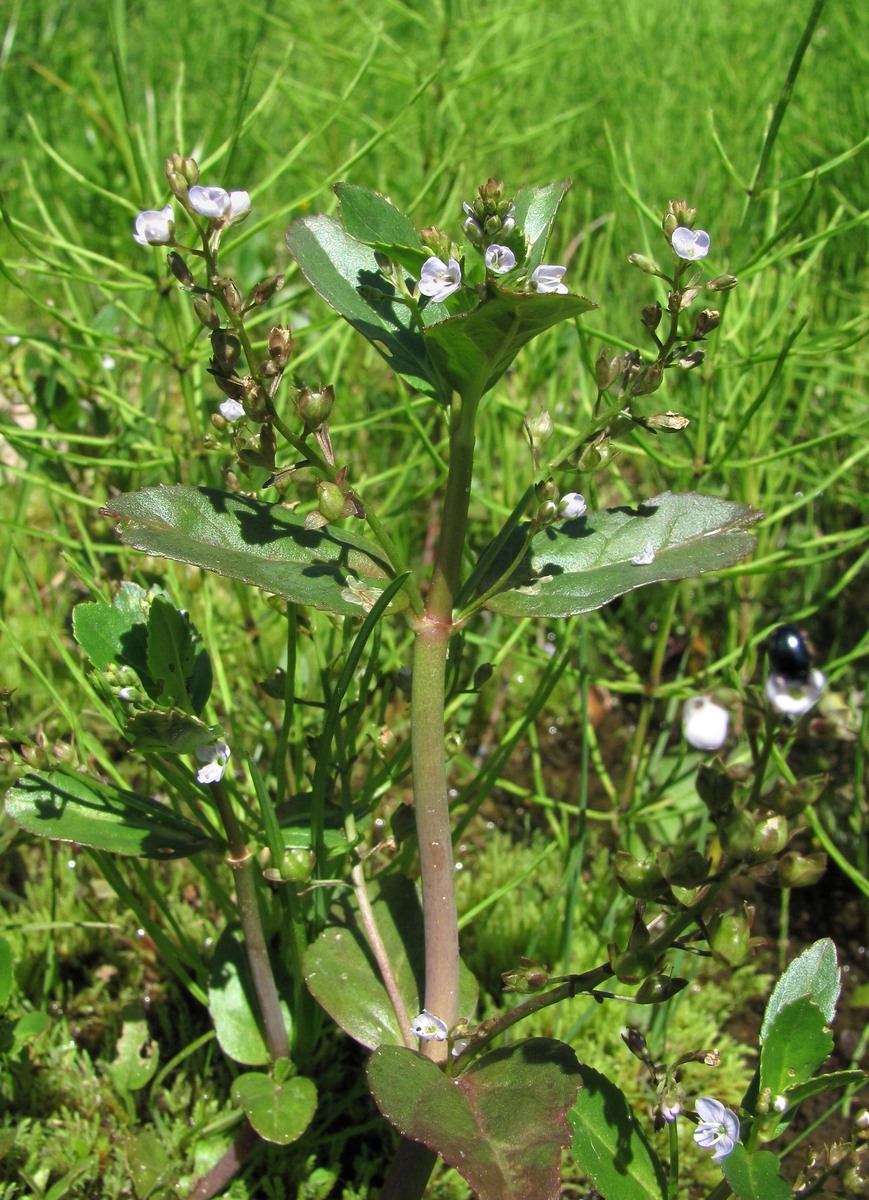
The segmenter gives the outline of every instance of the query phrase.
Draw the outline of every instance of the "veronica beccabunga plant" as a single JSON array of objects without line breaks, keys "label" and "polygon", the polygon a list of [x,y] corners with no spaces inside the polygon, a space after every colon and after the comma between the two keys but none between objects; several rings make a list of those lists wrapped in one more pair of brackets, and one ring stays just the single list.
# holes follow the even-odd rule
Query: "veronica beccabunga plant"
[{"label": "veronica beccabunga plant", "polygon": [[[670,202],[661,220],[665,265],[637,254],[629,262],[664,284],[664,295],[643,307],[640,322],[650,348],[596,359],[590,419],[554,449],[548,414],[528,415],[523,428],[530,448],[525,492],[495,537],[482,547],[468,526],[479,408],[525,345],[560,323],[577,321],[596,305],[575,291],[566,266],[548,261],[547,246],[568,182],[510,191],[490,178],[457,216],[462,244],[437,227],[421,231],[385,197],[346,182],[336,185],[338,216],[302,216],[287,231],[288,248],[309,284],[381,354],[407,387],[434,405],[442,420],[448,476],[439,501],[434,565],[425,573],[422,550],[408,561],[376,497],[354,484],[353,448],[334,445],[328,422],[339,400],[332,385],[308,387],[291,371],[295,346],[288,327],[276,323],[263,339],[252,332],[252,318],[281,293],[283,275],[272,275],[244,295],[221,262],[222,239],[250,213],[249,192],[202,184],[195,161],[176,155],[166,163],[173,202],[137,216],[133,237],[143,247],[169,248],[168,264],[210,342],[209,373],[222,396],[212,417],[246,490],[159,486],[112,497],[104,505],[127,545],[250,584],[285,600],[290,659],[300,610],[321,609],[353,631],[311,755],[306,803],[291,795],[284,764],[290,721],[257,758],[204,716],[211,691],[210,659],[193,624],[160,590],[123,585],[112,603],[77,607],[74,635],[101,676],[124,738],[164,775],[171,804],[66,771],[26,776],[6,799],[11,815],[29,830],[105,851],[148,858],[222,854],[232,870],[241,940],[231,927],[221,939],[207,999],[223,1050],[247,1069],[234,1081],[233,1097],[259,1138],[283,1145],[300,1138],[318,1108],[312,1030],[324,1012],[370,1052],[367,1077],[375,1102],[404,1139],[380,1191],[382,1199],[421,1197],[436,1155],[457,1168],[482,1200],[535,1200],[558,1196],[561,1149],[568,1145],[603,1197],[620,1200],[624,1161],[650,1197],[675,1196],[679,1160],[672,1140],[668,1174],[618,1087],[554,1039],[532,1038],[492,1048],[493,1040],[524,1017],[582,994],[604,1000],[627,987],[635,1004],[663,1004],[686,984],[671,972],[669,953],[689,937],[706,939],[723,962],[748,935],[717,911],[726,879],[783,853],[788,829],[771,845],[758,811],[736,801],[724,773],[708,766],[704,796],[723,850],[685,853],[647,863],[617,855],[616,876],[637,904],[631,935],[591,971],[554,979],[540,966],[504,964],[506,983],[523,999],[504,1015],[475,1024],[476,988],[460,960],[445,720],[449,655],[457,637],[485,610],[517,618],[563,618],[595,610],[634,588],[723,568],[750,554],[758,511],[718,497],[668,493],[610,510],[589,511],[581,480],[605,468],[626,436],[678,434],[689,418],[649,409],[668,372],[695,370],[722,315],[698,301],[736,286],[734,277],[702,275],[711,240],[686,202]],[[672,1126],[693,1107],[701,1120],[696,1132],[740,1197],[739,1169],[781,1181],[758,1144],[779,1131],[811,1088],[838,990],[836,958],[822,943],[814,958],[795,973],[768,1022],[758,1079],[736,1111],[703,1095],[690,1102],[680,1072],[697,1054],[651,1071],[660,1119]],[[402,856],[373,880],[363,826],[371,812],[349,795],[341,729],[343,699],[382,621],[405,621],[412,633],[410,752],[417,864]],[[700,750],[720,749],[729,734],[727,710],[703,699],[686,715],[685,738]],[[201,1200],[222,1188],[257,1141],[246,1133],[190,1194]],[[785,1069],[794,1022],[804,1029],[813,1049],[794,1076]],[[310,501],[306,516],[260,495],[278,486]],[[399,864],[418,869],[420,901]],[[617,1140],[623,1160],[599,1152]]]}]

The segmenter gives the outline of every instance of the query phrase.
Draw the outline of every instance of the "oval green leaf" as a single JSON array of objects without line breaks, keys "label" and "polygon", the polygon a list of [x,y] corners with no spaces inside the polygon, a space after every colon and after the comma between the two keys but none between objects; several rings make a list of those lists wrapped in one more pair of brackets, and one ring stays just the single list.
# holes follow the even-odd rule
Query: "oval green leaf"
[{"label": "oval green leaf", "polygon": [[841,986],[841,973],[838,965],[835,945],[831,939],[825,938],[817,941],[792,961],[776,984],[765,1011],[760,1033],[760,1044],[764,1043],[780,1010],[804,997],[813,1000],[823,1015],[827,1025],[832,1023]]},{"label": "oval green leaf", "polygon": [[756,1151],[749,1153],[742,1144],[738,1144],[719,1164],[726,1181],[739,1200],[792,1200],[792,1190],[780,1174],[778,1157],[769,1151]]},{"label": "oval green leaf", "polygon": [[265,1074],[253,1072],[240,1075],[232,1085],[232,1100],[243,1109],[255,1131],[266,1141],[280,1145],[287,1145],[298,1139],[309,1125],[317,1106],[317,1088],[309,1078],[297,1076],[279,1084]]},{"label": "oval green leaf", "polygon": [[622,1092],[607,1077],[583,1063],[580,1067],[582,1083],[576,1102],[568,1115],[573,1129],[572,1151],[579,1165],[605,1200],[663,1200],[667,1193],[666,1179],[660,1162]]},{"label": "oval green leaf", "polygon": [[570,1128],[566,1117],[579,1085],[579,1065],[571,1048],[550,1038],[531,1038],[482,1055],[461,1077],[448,1078],[435,1064],[418,1053],[399,1046],[383,1046],[369,1059],[368,1080],[378,1108],[402,1135],[433,1150],[462,1175],[479,1200],[559,1200],[561,1149],[570,1142]]},{"label": "oval green leaf", "polygon": [[409,307],[400,302],[396,290],[381,274],[373,249],[352,237],[336,219],[321,214],[297,219],[287,231],[287,245],[307,280],[323,299],[362,334],[386,360],[391,368],[400,375],[417,391],[443,399],[448,398],[432,369],[422,338],[413,321]]},{"label": "oval green leaf", "polygon": [[[484,606],[510,616],[566,617],[597,609],[630,590],[656,582],[686,578],[727,567],[750,554],[756,540],[746,531],[764,515],[748,506],[694,493],[677,495],[668,492],[639,504],[636,509],[621,507],[594,513],[547,528],[536,535],[505,585]],[[518,528],[502,549],[488,575],[490,583],[510,567],[522,550],[527,534],[527,525]]]},{"label": "oval green leaf", "polygon": [[[253,585],[297,603],[347,616],[364,616],[379,591],[390,581],[391,569],[376,547],[359,536],[331,527],[312,531],[286,508],[211,489],[184,486],[158,487],[125,494],[108,502],[102,511],[118,519],[121,540],[147,553],[198,566]],[[397,609],[404,603],[402,594],[394,601]]]},{"label": "oval green leaf", "polygon": [[[383,1044],[404,1044],[392,1005],[358,918],[355,907],[348,899],[343,906],[343,919],[325,929],[305,953],[303,963],[307,985],[312,994],[342,1029],[365,1047],[373,1049]],[[424,980],[424,938],[422,912],[413,883],[400,875],[383,878],[371,899],[374,917],[410,1019],[421,1011]],[[478,995],[476,980],[462,963],[460,970],[460,1014],[470,1019],[475,1012]]]},{"label": "oval green leaf", "polygon": [[499,380],[524,345],[539,334],[562,321],[575,318],[598,306],[582,296],[514,292],[501,289],[489,282],[484,300],[470,312],[454,316],[427,327],[423,335],[430,356],[440,374],[454,390],[465,396],[482,396]]},{"label": "oval green leaf", "polygon": [[152,799],[102,783],[77,773],[59,770],[45,775],[31,774],[24,777],[6,793],[5,805],[8,816],[28,832],[62,842],[70,842],[121,855],[160,859],[185,857],[215,846],[197,825]]},{"label": "oval green leaf", "polygon": [[[262,1030],[257,998],[241,931],[238,926],[229,926],[218,939],[211,967],[208,986],[208,1005],[219,1044],[228,1057],[247,1066],[266,1066],[270,1061],[270,1055]],[[292,988],[277,964],[273,963],[280,997],[290,995]],[[288,1033],[292,1028],[290,1012],[283,998],[280,1005]]]}]

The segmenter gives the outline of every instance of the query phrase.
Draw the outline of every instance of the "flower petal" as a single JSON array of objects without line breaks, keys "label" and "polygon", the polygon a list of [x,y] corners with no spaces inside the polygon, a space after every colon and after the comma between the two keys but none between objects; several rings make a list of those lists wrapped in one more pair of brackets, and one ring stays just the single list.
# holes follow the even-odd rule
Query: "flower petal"
[{"label": "flower petal", "polygon": [[710,247],[710,237],[707,231],[700,229],[694,230],[681,226],[675,229],[671,238],[671,244],[674,251],[680,258],[691,261],[703,258],[708,254]]}]

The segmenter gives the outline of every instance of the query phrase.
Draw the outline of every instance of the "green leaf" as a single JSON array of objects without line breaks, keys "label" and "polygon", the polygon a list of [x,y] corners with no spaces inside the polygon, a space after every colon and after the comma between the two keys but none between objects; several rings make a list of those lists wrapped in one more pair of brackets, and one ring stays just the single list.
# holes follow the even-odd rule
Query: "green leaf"
[{"label": "green leaf", "polygon": [[833,1047],[832,1034],[827,1030],[825,1017],[813,1001],[804,996],[778,1012],[761,1047],[759,1068],[761,1092],[768,1087],[773,1096],[784,1093],[788,1087],[805,1083],[829,1056]]},{"label": "green leaf", "polygon": [[581,296],[513,292],[501,289],[491,282],[486,287],[486,298],[470,312],[454,316],[427,327],[423,335],[428,352],[438,371],[454,390],[465,396],[480,396],[490,390],[507,369],[523,346],[539,334],[562,321],[577,317],[597,306]]},{"label": "green leaf", "polygon": [[[693,493],[677,495],[667,493],[643,502],[635,509],[620,507],[594,513],[541,530],[532,540],[521,561],[500,590],[486,602],[485,607],[511,616],[564,617],[595,610],[626,592],[651,583],[690,577],[729,566],[750,553],[756,540],[746,531],[764,515],[745,505]],[[519,527],[507,542],[489,572],[489,584],[505,572],[522,552],[528,525]],[[640,565],[631,560],[652,558]]]},{"label": "green leaf", "polygon": [[[178,486],[149,488],[116,497],[102,511],[119,519],[121,540],[145,552],[188,563],[246,582],[297,603],[347,616],[364,616],[370,601],[367,593],[378,594],[390,577],[390,568],[377,549],[363,538],[333,527],[314,531],[305,529],[303,521],[285,508],[210,489]],[[400,595],[395,602],[399,608],[404,598]]]},{"label": "green leaf", "polygon": [[421,249],[421,243],[418,233],[408,217],[395,207],[389,200],[378,193],[354,184],[338,182],[333,189],[339,200],[338,216],[346,232],[357,241],[370,245],[385,244]]},{"label": "green leaf", "polygon": [[383,1046],[369,1059],[368,1080],[378,1108],[404,1137],[428,1146],[461,1174],[479,1200],[556,1200],[560,1195],[560,1151],[570,1141],[570,1129],[565,1114],[574,1100],[579,1082],[579,1066],[570,1047],[550,1039],[533,1038],[482,1055],[461,1077],[449,1078],[432,1062],[416,1052],[397,1046]]},{"label": "green leaf", "polygon": [[[148,667],[152,677],[161,688],[155,698],[167,707],[176,706],[185,710],[192,701],[188,684],[197,668],[197,662],[203,655],[209,660],[196,633],[187,617],[161,596],[154,596],[148,616]],[[202,682],[198,690],[196,712],[201,712],[211,688],[211,667],[206,670],[198,669]],[[207,690],[202,698],[203,685]]]},{"label": "green leaf", "polygon": [[[348,900],[341,905],[342,920],[326,928],[304,954],[303,967],[309,990],[342,1029],[357,1041],[371,1050],[385,1043],[404,1044],[397,1020],[374,958],[359,922],[355,905]],[[424,987],[424,941],[422,912],[413,883],[400,875],[382,878],[371,899],[374,917],[410,1018],[421,1012]],[[475,979],[462,963],[460,974],[460,1013],[470,1019],[476,1008],[478,991]]]},{"label": "green leaf", "polygon": [[623,1094],[607,1077],[585,1064],[581,1064],[582,1087],[568,1116],[573,1128],[572,1151],[579,1165],[605,1200],[663,1200],[667,1193],[666,1179],[659,1160]]},{"label": "green leaf", "polygon": [[790,1004],[803,997],[811,998],[824,1016],[826,1024],[831,1024],[834,1018],[836,1005],[841,987],[841,974],[837,963],[836,948],[831,939],[825,938],[817,941],[792,962],[777,983],[768,1003],[760,1031],[760,1044],[764,1043],[780,1010]]},{"label": "green leaf", "polygon": [[[208,1005],[219,1044],[228,1057],[247,1066],[266,1066],[270,1061],[270,1054],[262,1031],[257,998],[241,931],[237,925],[226,927],[218,940],[211,966],[208,987]],[[280,997],[291,995],[292,988],[279,964],[272,962]],[[291,1013],[282,998],[280,1004],[288,1034],[292,1030]]]},{"label": "green leaf", "polygon": [[265,1141],[286,1146],[298,1139],[309,1125],[317,1106],[317,1088],[307,1077],[296,1076],[280,1084],[263,1073],[251,1072],[239,1076],[232,1085],[232,1100],[244,1110],[252,1127]]},{"label": "green leaf", "polygon": [[133,1011],[125,1011],[121,1034],[117,1041],[115,1057],[108,1070],[113,1083],[120,1093],[125,1094],[140,1090],[148,1084],[156,1072],[159,1062],[159,1045],[149,1038],[148,1026],[144,1016]]},{"label": "green leaf", "polygon": [[122,855],[159,859],[187,857],[214,845],[200,828],[168,807],[151,799],[92,779],[84,775],[60,769],[50,774],[28,774],[6,793],[5,805],[8,816],[28,832],[55,840],[74,843]]},{"label": "green leaf", "polygon": [[144,1129],[137,1132],[129,1132],[124,1140],[124,1161],[138,1200],[149,1200],[153,1196],[156,1200],[171,1193],[175,1168],[169,1157],[164,1139],[152,1129]]},{"label": "green leaf", "polygon": [[529,274],[543,262],[546,247],[556,215],[564,196],[571,185],[570,179],[540,187],[529,187],[520,190],[514,197],[514,218],[518,227],[522,229],[530,244],[528,254],[522,269]]},{"label": "green leaf", "polygon": [[131,666],[142,676],[148,677],[147,664],[147,643],[146,620],[151,597],[148,592],[135,584],[124,582],[110,605],[101,601],[78,604],[73,611],[73,628],[74,636],[86,655],[97,668],[104,670],[112,663],[119,667]]},{"label": "green leaf", "polygon": [[134,747],[142,752],[185,754],[194,753],[198,747],[211,744],[221,731],[219,727],[208,726],[198,718],[174,709],[167,712],[149,710],[136,713],[125,723],[124,733]]},{"label": "green leaf", "polygon": [[50,1027],[52,1022],[48,1013],[41,1011],[27,1012],[12,1023],[11,1036],[11,1043],[8,1049],[10,1054],[14,1055],[42,1036]]},{"label": "green leaf", "polygon": [[[416,390],[443,400],[448,398],[429,361],[421,335],[415,325],[410,310],[390,283],[381,275],[373,249],[356,240],[334,218],[317,215],[298,219],[290,227],[287,234],[288,247],[306,278],[322,298],[368,339],[394,370]],[[377,293],[381,298],[375,301],[363,297]]]},{"label": "green leaf", "polygon": [[792,1190],[780,1174],[778,1156],[768,1151],[756,1151],[749,1153],[743,1145],[738,1143],[731,1152],[719,1162],[724,1178],[739,1200],[792,1200]]},{"label": "green leaf", "polygon": [[4,1011],[8,1005],[11,995],[15,977],[11,947],[5,938],[0,937],[0,1012]]},{"label": "green leaf", "polygon": [[790,1105],[794,1107],[806,1099],[825,1092],[853,1085],[860,1086],[867,1081],[867,1073],[858,1069],[853,1070],[841,1070],[814,1077],[801,1085],[788,1088],[785,1094]]}]

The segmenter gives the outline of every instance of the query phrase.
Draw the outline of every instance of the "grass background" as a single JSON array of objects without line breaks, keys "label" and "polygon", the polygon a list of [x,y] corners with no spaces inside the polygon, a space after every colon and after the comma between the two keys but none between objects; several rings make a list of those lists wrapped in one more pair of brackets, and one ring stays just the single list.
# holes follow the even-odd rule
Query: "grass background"
[{"label": "grass background", "polygon": [[[196,622],[216,663],[215,711],[238,745],[266,747],[277,714],[250,679],[266,679],[283,660],[285,625],[275,607],[221,580],[124,551],[98,509],[110,493],[161,482],[220,483],[231,458],[209,423],[218,399],[204,368],[207,344],[166,274],[164,255],[135,246],[129,233],[136,212],[168,201],[161,163],[175,149],[198,157],[205,181],[251,190],[255,211],[223,253],[243,288],[286,268],[289,285],[262,319],[297,326],[297,370],[309,381],[336,384],[333,442],[413,555],[425,538],[442,426],[429,405],[406,398],[383,364],[308,291],[288,261],[283,232],[294,216],[332,208],[331,183],[344,178],[385,192],[419,224],[458,229],[461,202],[491,175],[516,186],[572,177],[550,258],[568,264],[570,285],[602,305],[580,323],[541,338],[485,402],[473,510],[481,546],[524,488],[530,471],[520,427],[527,411],[546,406],[565,433],[579,424],[595,399],[590,365],[603,343],[616,352],[642,344],[638,309],[655,296],[653,281],[625,265],[629,252],[662,253],[659,218],[668,198],[689,198],[712,237],[709,269],[739,275],[704,369],[668,382],[660,399],[692,419],[685,435],[625,446],[612,468],[594,479],[561,479],[603,505],[686,488],[726,493],[765,510],[755,557],[720,577],[631,594],[612,610],[551,630],[497,620],[468,631],[465,666],[493,661],[497,679],[477,701],[454,700],[456,786],[466,786],[482,749],[524,729],[530,740],[499,778],[490,820],[504,835],[471,824],[461,850],[468,871],[462,882],[468,952],[494,990],[502,965],[527,952],[582,970],[624,918],[604,867],[615,830],[636,851],[672,838],[697,816],[692,767],[673,746],[678,700],[694,687],[757,679],[760,641],[776,622],[792,619],[810,631],[833,690],[851,703],[865,676],[866,453],[867,27],[857,0],[824,5],[779,128],[777,107],[813,5],[738,1],[679,10],[658,0],[584,3],[214,3],[59,3],[13,0],[0,49],[2,100],[0,336],[0,399],[3,469],[0,589],[6,741],[0,771],[10,782],[29,764],[68,759],[121,782],[139,778],[68,632],[72,605],[121,578],[160,582]],[[120,1195],[152,1152],[153,1128],[166,1135],[171,1172],[193,1171],[194,1149],[228,1119],[214,1044],[185,1050],[208,1026],[165,977],[91,861],[36,845],[4,826],[4,889],[22,1006],[56,1006],[37,1091],[8,1085],[6,1122],[20,1126],[0,1195]],[[236,1194],[366,1194],[379,1158],[367,1145],[363,1097],[351,1119],[338,1103],[298,1154],[262,1164]],[[122,1096],[107,1074],[125,1005],[145,995],[152,1035],[183,1062],[165,1081],[167,1099]],[[845,855],[867,874],[861,750],[813,746],[797,766],[832,773],[820,812]],[[738,974],[731,990],[651,1020],[658,1045],[690,1048],[752,989]],[[342,631],[317,617],[299,658],[299,684],[319,691],[323,664],[342,654]],[[203,946],[217,933],[217,915],[196,903],[197,878],[178,867],[163,882],[181,921],[192,921]],[[617,1020],[563,1014],[548,1032],[585,1041],[590,1059],[616,1054]],[[567,668],[540,717],[522,724],[554,641],[565,648]],[[371,739],[385,720],[399,741],[407,735],[404,708],[385,693],[362,731]],[[298,713],[293,771],[301,784],[315,714]],[[384,676],[408,662],[400,630],[384,635]],[[580,732],[581,705],[601,704],[596,728]],[[508,898],[492,908],[485,899],[501,884]]]}]

